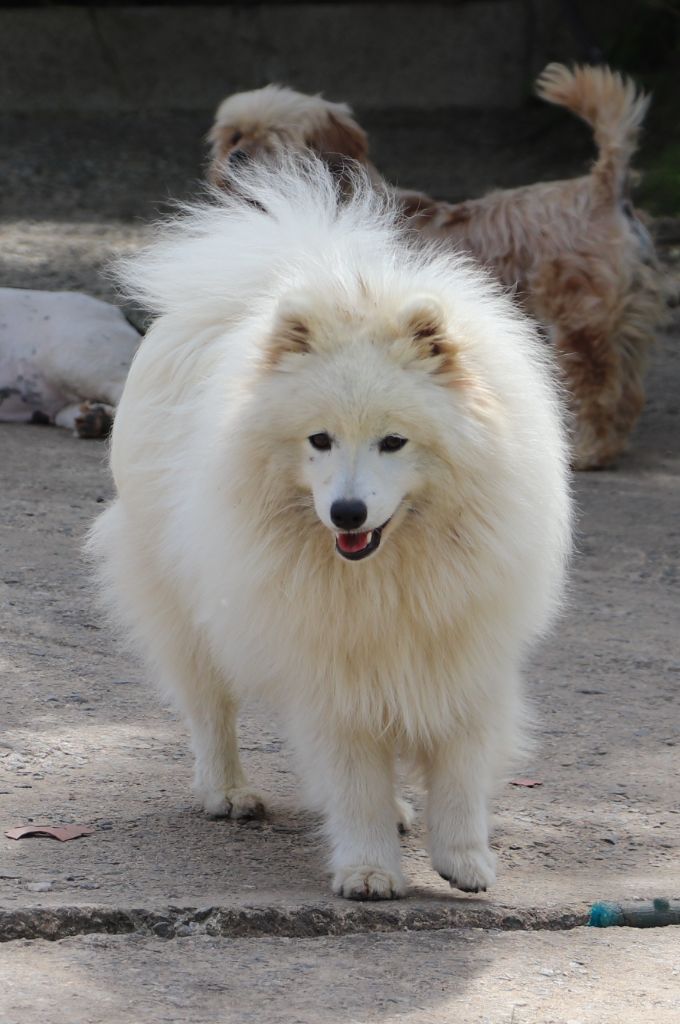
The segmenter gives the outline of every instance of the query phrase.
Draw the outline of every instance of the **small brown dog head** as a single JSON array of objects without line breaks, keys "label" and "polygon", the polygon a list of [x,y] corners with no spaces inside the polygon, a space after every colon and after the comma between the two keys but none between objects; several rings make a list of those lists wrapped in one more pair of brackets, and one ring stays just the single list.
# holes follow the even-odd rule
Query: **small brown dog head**
[{"label": "small brown dog head", "polygon": [[368,160],[368,143],[366,134],[353,118],[348,105],[326,101],[320,96],[310,96],[278,85],[270,85],[261,89],[230,95],[219,106],[208,139],[211,146],[211,161],[207,176],[213,185],[225,185],[223,170],[228,167],[233,168],[252,159],[265,159],[284,151],[303,152],[310,150],[333,167],[349,159],[357,161],[373,170]]}]

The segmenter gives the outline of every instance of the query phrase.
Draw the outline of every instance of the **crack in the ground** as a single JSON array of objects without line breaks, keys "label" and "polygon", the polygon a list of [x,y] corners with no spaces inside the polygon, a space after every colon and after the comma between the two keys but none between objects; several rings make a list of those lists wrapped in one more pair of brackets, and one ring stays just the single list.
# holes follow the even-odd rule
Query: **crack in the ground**
[{"label": "crack in the ground", "polygon": [[304,938],[375,932],[430,931],[458,928],[470,928],[512,930],[567,930],[587,924],[587,914],[576,911],[514,911],[506,908],[472,907],[402,908],[376,911],[374,907],[359,904],[347,907],[300,907],[293,909],[262,907],[226,908],[217,906],[201,908],[171,906],[161,910],[97,906],[9,909],[0,911],[0,942],[24,939],[56,940],[85,934],[140,934],[169,939],[201,934],[233,938],[273,936]]}]

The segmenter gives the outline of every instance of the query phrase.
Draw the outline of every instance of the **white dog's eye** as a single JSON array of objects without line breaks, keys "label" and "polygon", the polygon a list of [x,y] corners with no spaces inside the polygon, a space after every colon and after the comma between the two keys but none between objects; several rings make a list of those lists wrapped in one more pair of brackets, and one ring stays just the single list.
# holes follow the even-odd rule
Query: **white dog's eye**
[{"label": "white dog's eye", "polygon": [[321,432],[316,434],[315,434],[308,437],[309,442],[312,446],[314,448],[321,451],[328,451],[332,446],[332,438],[325,432]]},{"label": "white dog's eye", "polygon": [[381,452],[390,453],[398,451],[406,445],[408,439],[397,435],[388,435],[381,440],[379,444],[379,451]]}]

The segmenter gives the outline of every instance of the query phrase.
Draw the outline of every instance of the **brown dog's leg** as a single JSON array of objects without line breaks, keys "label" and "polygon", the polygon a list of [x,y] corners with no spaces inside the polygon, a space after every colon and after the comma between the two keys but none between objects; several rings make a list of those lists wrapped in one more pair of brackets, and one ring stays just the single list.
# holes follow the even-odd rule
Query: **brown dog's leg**
[{"label": "brown dog's leg", "polygon": [[611,465],[626,447],[628,437],[644,406],[644,393],[641,370],[632,360],[622,358],[622,352],[615,340],[595,330],[585,328],[569,333],[561,333],[555,338],[556,354],[566,385],[571,413],[572,465],[577,470],[601,469]]}]

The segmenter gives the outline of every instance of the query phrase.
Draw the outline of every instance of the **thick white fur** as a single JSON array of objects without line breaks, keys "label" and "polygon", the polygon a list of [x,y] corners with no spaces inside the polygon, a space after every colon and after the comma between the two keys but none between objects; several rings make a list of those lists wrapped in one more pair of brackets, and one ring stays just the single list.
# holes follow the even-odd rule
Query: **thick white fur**
[{"label": "thick white fur", "polygon": [[[281,707],[312,801],[323,811],[336,892],[355,898],[383,898],[403,894],[393,770],[397,753],[417,763],[427,784],[432,865],[461,889],[485,888],[494,878],[493,858],[488,846],[487,802],[496,778],[520,743],[520,666],[529,644],[547,625],[559,600],[570,533],[566,449],[556,392],[533,327],[485,276],[462,257],[409,244],[366,181],[341,203],[329,172],[316,161],[250,170],[235,191],[194,210],[127,270],[134,289],[159,315],[133,362],[114,426],[111,461],[119,497],[95,524],[90,542],[119,617],[141,645],[163,688],[187,715],[196,757],[196,789],[210,814],[254,814],[262,799],[245,781],[238,758],[235,718],[239,697],[260,691]],[[343,456],[337,489],[350,497],[353,461],[389,466],[389,496],[377,476],[370,487],[381,516],[395,512],[378,550],[360,563],[342,560],[324,511],[335,492],[313,461],[334,454],[313,451],[307,437],[326,430]],[[442,321],[437,343],[449,360],[431,348],[427,330],[413,337],[419,310]],[[399,453],[375,455],[377,440],[395,432],[409,441]]]}]

